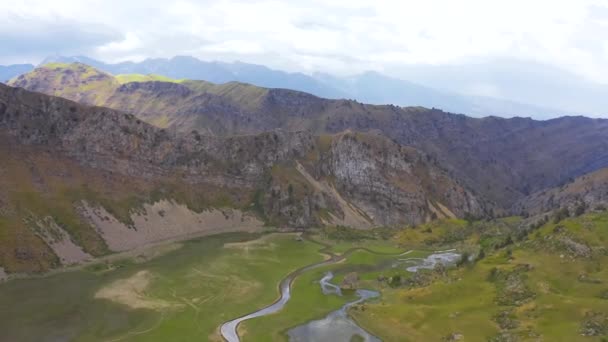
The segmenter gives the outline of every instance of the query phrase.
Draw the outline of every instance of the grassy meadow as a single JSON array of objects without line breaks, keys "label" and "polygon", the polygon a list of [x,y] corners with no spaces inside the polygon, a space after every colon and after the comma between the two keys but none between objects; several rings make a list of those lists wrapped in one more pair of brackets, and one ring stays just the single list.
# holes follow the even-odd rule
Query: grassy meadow
[{"label": "grassy meadow", "polygon": [[[290,234],[255,236],[247,234],[229,234],[185,242],[182,247],[167,254],[144,262],[124,260],[113,265],[99,265],[78,271],[62,273],[44,278],[16,280],[0,285],[0,325],[3,341],[50,341],[67,339],[77,341],[168,341],[221,340],[216,330],[222,322],[247,313],[272,302],[278,297],[278,283],[287,274],[300,267],[324,259],[318,252],[319,246],[308,241],[298,241]],[[95,298],[104,288],[109,295],[104,298]],[[149,283],[141,287],[141,281]]]},{"label": "grassy meadow", "polygon": [[[322,318],[356,297],[353,290],[346,290],[343,297],[322,294],[318,281],[328,270],[336,274],[333,283],[340,284],[347,274],[355,272],[360,276],[356,287],[380,291],[381,297],[352,307],[349,312],[359,325],[385,341],[605,341],[608,334],[608,213],[603,212],[558,220],[548,219],[534,225],[520,218],[506,218],[489,221],[446,220],[401,230],[379,229],[360,231],[339,227],[310,231],[303,240],[292,234],[229,234],[198,239],[164,249],[163,255],[152,258],[138,257],[103,263],[38,279],[13,280],[0,286],[0,327],[6,340],[17,341],[166,341],[221,340],[218,330],[221,323],[266,306],[278,298],[278,283],[287,275],[300,267],[321,261],[330,253],[343,256],[341,261],[306,271],[294,280],[291,299],[279,313],[246,321],[238,327],[243,341],[286,341],[286,331],[308,321]],[[435,251],[454,247],[470,258],[454,267],[438,267],[413,274],[396,265],[398,259],[424,257]]]}]

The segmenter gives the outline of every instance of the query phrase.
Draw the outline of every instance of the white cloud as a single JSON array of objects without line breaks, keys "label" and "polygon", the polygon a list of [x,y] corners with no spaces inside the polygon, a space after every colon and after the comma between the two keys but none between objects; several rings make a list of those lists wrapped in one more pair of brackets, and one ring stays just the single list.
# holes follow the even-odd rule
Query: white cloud
[{"label": "white cloud", "polygon": [[[384,70],[395,65],[411,63],[446,64],[479,57],[513,57],[534,60],[561,67],[600,81],[608,80],[608,2],[593,0],[537,0],[533,1],[445,0],[377,0],[373,2],[358,0],[311,1],[235,0],[201,1],[183,0],[172,3],[158,0],[90,0],[21,0],[0,2],[0,37],[15,39],[15,32],[47,30],[52,26],[61,27],[68,23],[76,28],[105,27],[112,31],[112,40],[92,38],[93,44],[83,44],[79,51],[70,45],[68,50],[57,36],[56,53],[80,53],[107,60],[122,60],[131,56],[166,57],[189,54],[205,59],[243,60],[291,70],[320,71],[343,73],[353,73],[368,69]],[[0,53],[0,62],[14,61],[20,54],[10,51],[13,41],[7,41]],[[48,47],[36,54],[34,48],[23,58],[42,59],[49,51]]]}]

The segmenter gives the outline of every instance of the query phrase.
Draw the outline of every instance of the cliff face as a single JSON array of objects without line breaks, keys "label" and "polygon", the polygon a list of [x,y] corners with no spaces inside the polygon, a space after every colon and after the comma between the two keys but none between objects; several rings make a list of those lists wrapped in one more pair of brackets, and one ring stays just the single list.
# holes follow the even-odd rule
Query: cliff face
[{"label": "cliff face", "polygon": [[[272,131],[258,134],[227,137],[204,135],[197,132],[184,133],[155,127],[129,114],[102,107],[90,107],[64,99],[0,85],[0,143],[6,163],[0,169],[0,183],[5,184],[0,191],[0,225],[12,232],[14,239],[0,241],[8,246],[0,260],[11,271],[27,269],[34,264],[43,269],[56,264],[52,257],[63,254],[52,248],[62,245],[43,238],[54,234],[45,231],[49,227],[76,244],[67,246],[79,257],[96,256],[112,251],[116,243],[109,239],[121,229],[136,229],[140,234],[125,231],[125,237],[146,243],[155,237],[172,238],[171,233],[148,231],[161,227],[160,223],[144,231],[141,221],[172,219],[154,212],[156,207],[164,206],[169,216],[186,209],[195,212],[185,216],[201,222],[204,231],[226,231],[237,225],[218,223],[218,217],[237,218],[258,227],[260,221],[279,226],[305,227],[337,224],[363,228],[381,225],[406,225],[422,223],[434,218],[484,214],[486,209],[478,198],[456,181],[429,156],[413,148],[402,146],[380,135],[350,132],[317,136],[307,132]],[[198,232],[194,222],[184,224],[188,229],[174,234]],[[137,246],[136,242],[125,241],[126,245]]]},{"label": "cliff face", "polygon": [[305,93],[282,89],[267,89],[239,83],[216,85],[204,81],[144,82],[125,83],[114,77],[81,64],[45,66],[14,80],[13,85],[64,97],[85,103],[105,106],[133,113],[141,119],[160,127],[166,127],[186,133],[197,130],[206,135],[227,136],[237,134],[254,134],[277,129],[292,131],[306,130],[317,134],[334,134],[349,130],[360,132],[378,132],[402,145],[411,146],[431,156],[469,189],[495,203],[504,210],[511,208],[514,203],[535,192],[561,185],[569,179],[608,166],[608,121],[578,117],[568,117],[546,121],[538,121],[521,118],[508,119],[492,118],[476,119],[429,109],[366,105],[354,101],[322,99]]},{"label": "cliff face", "polygon": [[432,158],[412,148],[402,146],[379,135],[375,135],[349,132],[335,137],[327,154],[323,155],[319,168],[321,174],[331,178],[339,191],[349,198],[373,220],[382,224],[390,224],[401,221],[420,223],[437,218],[458,216],[462,217],[466,214],[480,215],[483,211],[481,205],[473,195],[451,179]]}]

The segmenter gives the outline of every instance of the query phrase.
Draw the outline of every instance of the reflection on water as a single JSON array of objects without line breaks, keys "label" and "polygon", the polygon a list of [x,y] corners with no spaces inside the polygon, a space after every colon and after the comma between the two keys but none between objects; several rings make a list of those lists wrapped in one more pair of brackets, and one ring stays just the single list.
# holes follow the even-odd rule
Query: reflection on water
[{"label": "reflection on water", "polygon": [[[368,299],[378,297],[379,293],[375,291],[365,290],[357,290],[358,300],[348,303],[338,310],[330,313],[324,319],[312,321],[294,328],[288,331],[289,341],[294,342],[324,342],[328,341],[337,342],[347,342],[351,341],[356,337],[363,341],[374,342],[378,342],[382,340],[372,335],[357,325],[353,320],[348,317],[347,311],[349,307],[362,302]],[[461,255],[452,250],[438,251],[424,258],[414,258],[400,259],[393,267],[397,267],[403,263],[407,264],[406,271],[414,273],[421,269],[433,269],[439,264],[446,266],[452,265],[460,259]],[[342,295],[341,289],[336,285],[330,282],[334,276],[332,272],[327,272],[320,281],[321,290],[326,295]]]},{"label": "reflection on water", "polygon": [[[309,322],[288,330],[289,340],[293,342],[324,342],[328,341],[335,342],[349,342],[356,338],[363,341],[374,342],[380,342],[380,339],[372,335],[357,325],[353,320],[348,317],[347,310],[352,306],[371,298],[379,297],[379,292],[360,289],[355,292],[359,298],[355,301],[346,304],[338,310],[332,312],[323,319]],[[237,332],[237,325],[246,320],[267,315],[280,311],[289,300],[291,295],[290,286],[294,278],[298,274],[318,267],[336,262],[336,258],[307,266],[285,278],[280,285],[281,298],[271,305],[252,313],[225,323],[220,328],[222,336],[229,342],[240,342]],[[408,265],[405,270],[414,273],[421,269],[432,269],[439,264],[446,266],[454,264],[461,256],[453,250],[439,251],[424,258],[402,258],[392,265],[396,268],[404,264]],[[319,282],[323,294],[343,296],[340,287],[330,282],[334,276],[332,272],[327,272]],[[398,255],[403,256],[412,251]]]},{"label": "reflection on water", "polygon": [[[343,341],[347,342],[358,336],[362,341],[379,342],[380,340],[360,327],[352,320],[348,316],[347,312],[348,308],[371,298],[378,297],[379,293],[375,291],[365,290],[357,290],[356,293],[359,298],[358,300],[348,303],[338,310],[332,312],[323,319],[309,322],[308,323],[294,328],[288,331],[289,340],[293,342],[319,342],[334,341],[338,342]],[[320,281],[321,288],[324,294],[328,295],[332,294],[341,295],[341,291],[339,287],[330,282],[333,277],[333,273],[329,272]]]}]

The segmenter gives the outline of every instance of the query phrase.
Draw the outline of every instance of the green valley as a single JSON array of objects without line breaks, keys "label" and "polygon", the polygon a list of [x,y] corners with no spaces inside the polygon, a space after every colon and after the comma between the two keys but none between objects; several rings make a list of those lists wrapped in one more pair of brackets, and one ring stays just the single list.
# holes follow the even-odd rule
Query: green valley
[{"label": "green valley", "polygon": [[[598,340],[608,332],[607,298],[608,271],[605,267],[608,212],[596,212],[555,222],[551,220],[538,227],[526,226],[520,217],[485,221],[466,221],[450,220],[389,232],[379,229],[365,232],[339,227],[313,230],[305,234],[281,233],[258,235],[228,234],[153,248],[141,254],[94,263],[79,270],[68,271],[40,278],[14,280],[0,286],[0,303],[4,308],[0,320],[4,335],[22,341],[67,336],[76,341],[103,340],[149,341],[207,339],[221,340],[217,330],[221,323],[272,303],[278,296],[277,287],[280,280],[296,269],[323,260],[328,253],[345,254],[344,261],[306,271],[296,277],[292,286],[292,298],[279,313],[243,322],[238,331],[245,341],[283,341],[289,329],[324,316],[355,298],[353,290],[345,290],[343,297],[323,295],[318,282],[329,270],[335,274],[334,284],[340,284],[348,274],[357,273],[356,287],[379,291],[380,297],[351,307],[348,312],[360,326],[385,341],[454,340],[464,337],[467,341]],[[402,260],[425,258],[433,252],[452,248],[468,258],[455,264],[408,272]],[[508,232],[522,228],[521,234],[512,235]]]}]

